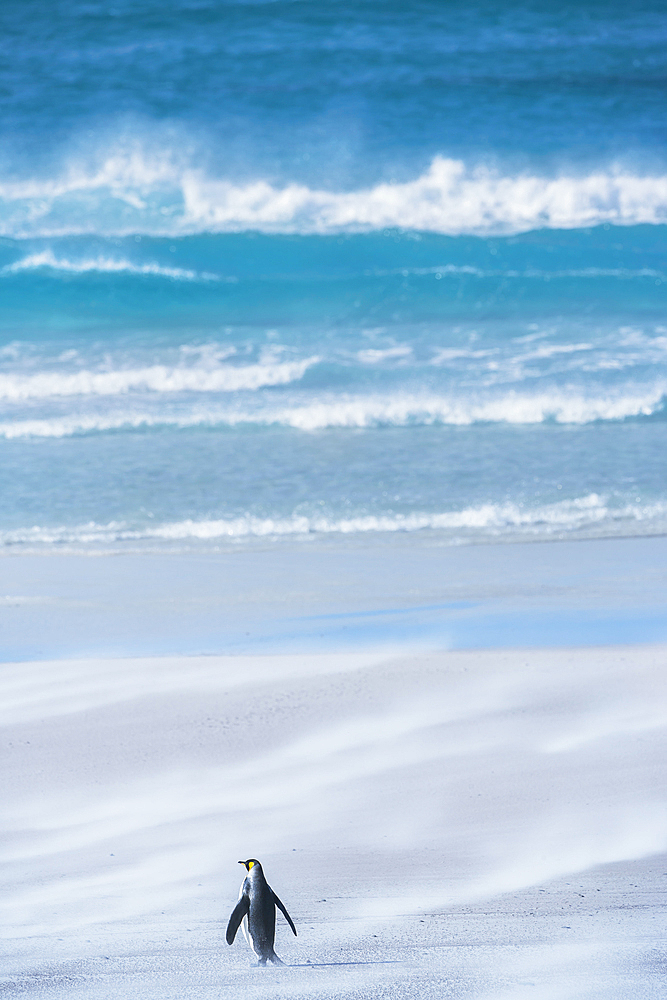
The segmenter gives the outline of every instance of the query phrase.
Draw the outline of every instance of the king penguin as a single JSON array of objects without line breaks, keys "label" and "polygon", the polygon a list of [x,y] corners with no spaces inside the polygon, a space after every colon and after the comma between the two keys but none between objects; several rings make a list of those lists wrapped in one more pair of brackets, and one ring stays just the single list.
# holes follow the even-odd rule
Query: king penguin
[{"label": "king penguin", "polygon": [[239,900],[230,917],[226,933],[226,939],[229,946],[233,943],[239,926],[242,922],[244,936],[258,959],[258,965],[265,966],[268,960],[277,965],[284,964],[274,951],[276,912],[276,906],[281,910],[296,937],[297,932],[293,922],[284,905],[267,883],[261,864],[255,859],[237,862],[245,866],[247,873],[241,886]]}]

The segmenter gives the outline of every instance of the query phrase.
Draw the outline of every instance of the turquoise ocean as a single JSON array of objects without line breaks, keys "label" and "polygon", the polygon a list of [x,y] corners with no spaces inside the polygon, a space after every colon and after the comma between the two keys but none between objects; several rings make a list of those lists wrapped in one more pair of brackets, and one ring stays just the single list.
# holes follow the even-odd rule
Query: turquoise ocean
[{"label": "turquoise ocean", "polygon": [[6,552],[233,547],[300,540],[416,537],[437,544],[665,533],[667,520],[667,11],[661,3],[593,3],[297,2],[7,0],[0,14],[0,548]]}]

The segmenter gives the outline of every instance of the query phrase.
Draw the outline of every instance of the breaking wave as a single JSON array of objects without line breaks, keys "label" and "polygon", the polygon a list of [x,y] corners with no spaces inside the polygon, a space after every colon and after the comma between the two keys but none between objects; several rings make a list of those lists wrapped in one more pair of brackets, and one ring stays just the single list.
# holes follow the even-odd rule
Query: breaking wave
[{"label": "breaking wave", "polygon": [[389,398],[340,399],[333,401],[314,401],[307,406],[284,408],[266,416],[265,420],[304,430],[315,430],[328,427],[361,428],[386,425],[397,426],[441,424],[458,426],[479,423],[537,424],[547,421],[580,424],[601,420],[616,420],[638,416],[649,416],[662,407],[666,387],[662,386],[635,395],[623,395],[615,399],[608,396],[592,397],[563,393],[522,394],[514,391],[497,398],[477,401],[440,396],[424,397],[400,396]]},{"label": "breaking wave", "polygon": [[320,189],[294,182],[280,185],[261,178],[242,182],[207,176],[200,168],[181,163],[168,150],[158,157],[136,149],[109,154],[96,166],[70,165],[58,177],[0,182],[0,234],[14,238],[74,234],[122,235],[139,232],[174,236],[203,232],[263,231],[270,233],[325,233],[368,231],[394,227],[453,235],[521,232],[539,228],[580,228],[607,223],[618,225],[667,223],[667,174],[639,175],[614,166],[582,175],[564,174],[552,177],[526,173],[506,175],[485,165],[471,166],[462,161],[438,156],[421,176],[406,182],[386,182],[349,192]]},{"label": "breaking wave", "polygon": [[631,531],[633,523],[646,529],[648,522],[664,524],[667,513],[667,503],[612,505],[608,498],[593,493],[582,497],[533,508],[514,503],[486,504],[457,511],[430,513],[360,515],[341,518],[298,515],[286,517],[262,518],[249,515],[227,519],[185,520],[141,527],[132,527],[122,522],[113,522],[103,525],[92,522],[74,527],[33,527],[0,533],[0,545],[4,547],[44,545],[105,545],[119,543],[170,543],[240,541],[245,539],[414,532],[430,530],[446,533],[454,543],[478,536],[496,537],[514,535],[549,537],[559,533],[602,529],[603,533],[613,534],[615,525],[618,531]]},{"label": "breaking wave", "polygon": [[307,368],[317,362],[318,358],[308,358],[304,360],[240,366],[227,365],[213,368],[155,365],[139,368],[104,371],[83,370],[71,373],[41,372],[37,374],[0,374],[0,400],[18,401],[56,397],[121,395],[134,391],[149,391],[158,393],[195,392],[231,392],[241,390],[254,390],[265,386],[282,385],[301,379]]},{"label": "breaking wave", "polygon": [[[260,401],[253,407],[199,407],[169,412],[162,408],[84,414],[80,413],[0,422],[0,438],[38,437],[55,438],[125,429],[209,427],[280,426],[307,432],[337,428],[360,429],[387,426],[470,425],[478,423],[537,424],[549,421],[562,424],[579,424],[652,416],[663,411],[667,386],[659,386],[631,395],[589,397],[582,395],[553,394],[524,395],[514,392],[486,401],[460,400],[444,397],[363,397],[325,401],[312,399],[299,405],[275,407]],[[184,389],[200,391],[241,388],[250,389],[290,381],[301,376],[308,362],[291,362],[267,372],[261,366],[212,372],[194,369],[164,370],[160,367],[136,372],[110,373],[109,377],[84,372],[82,381],[63,382],[61,394],[92,393],[118,393],[137,388],[165,388],[174,392]],[[34,397],[38,394],[43,376],[34,376],[36,383],[29,385]]]}]

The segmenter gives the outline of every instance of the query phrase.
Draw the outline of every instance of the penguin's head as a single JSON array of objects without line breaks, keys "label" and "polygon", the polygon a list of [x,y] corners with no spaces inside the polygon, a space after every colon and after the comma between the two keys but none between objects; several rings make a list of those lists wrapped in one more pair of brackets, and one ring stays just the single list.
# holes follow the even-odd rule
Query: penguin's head
[{"label": "penguin's head", "polygon": [[248,873],[250,873],[254,867],[260,872],[262,871],[261,864],[255,859],[249,859],[245,861],[240,861],[237,863],[244,865]]}]

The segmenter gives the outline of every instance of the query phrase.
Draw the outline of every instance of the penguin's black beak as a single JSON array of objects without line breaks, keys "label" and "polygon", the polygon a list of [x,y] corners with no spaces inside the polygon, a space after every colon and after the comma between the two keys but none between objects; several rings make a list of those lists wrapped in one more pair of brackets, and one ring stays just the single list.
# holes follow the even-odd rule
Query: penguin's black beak
[{"label": "penguin's black beak", "polygon": [[239,864],[245,865],[245,861],[238,861]]}]

